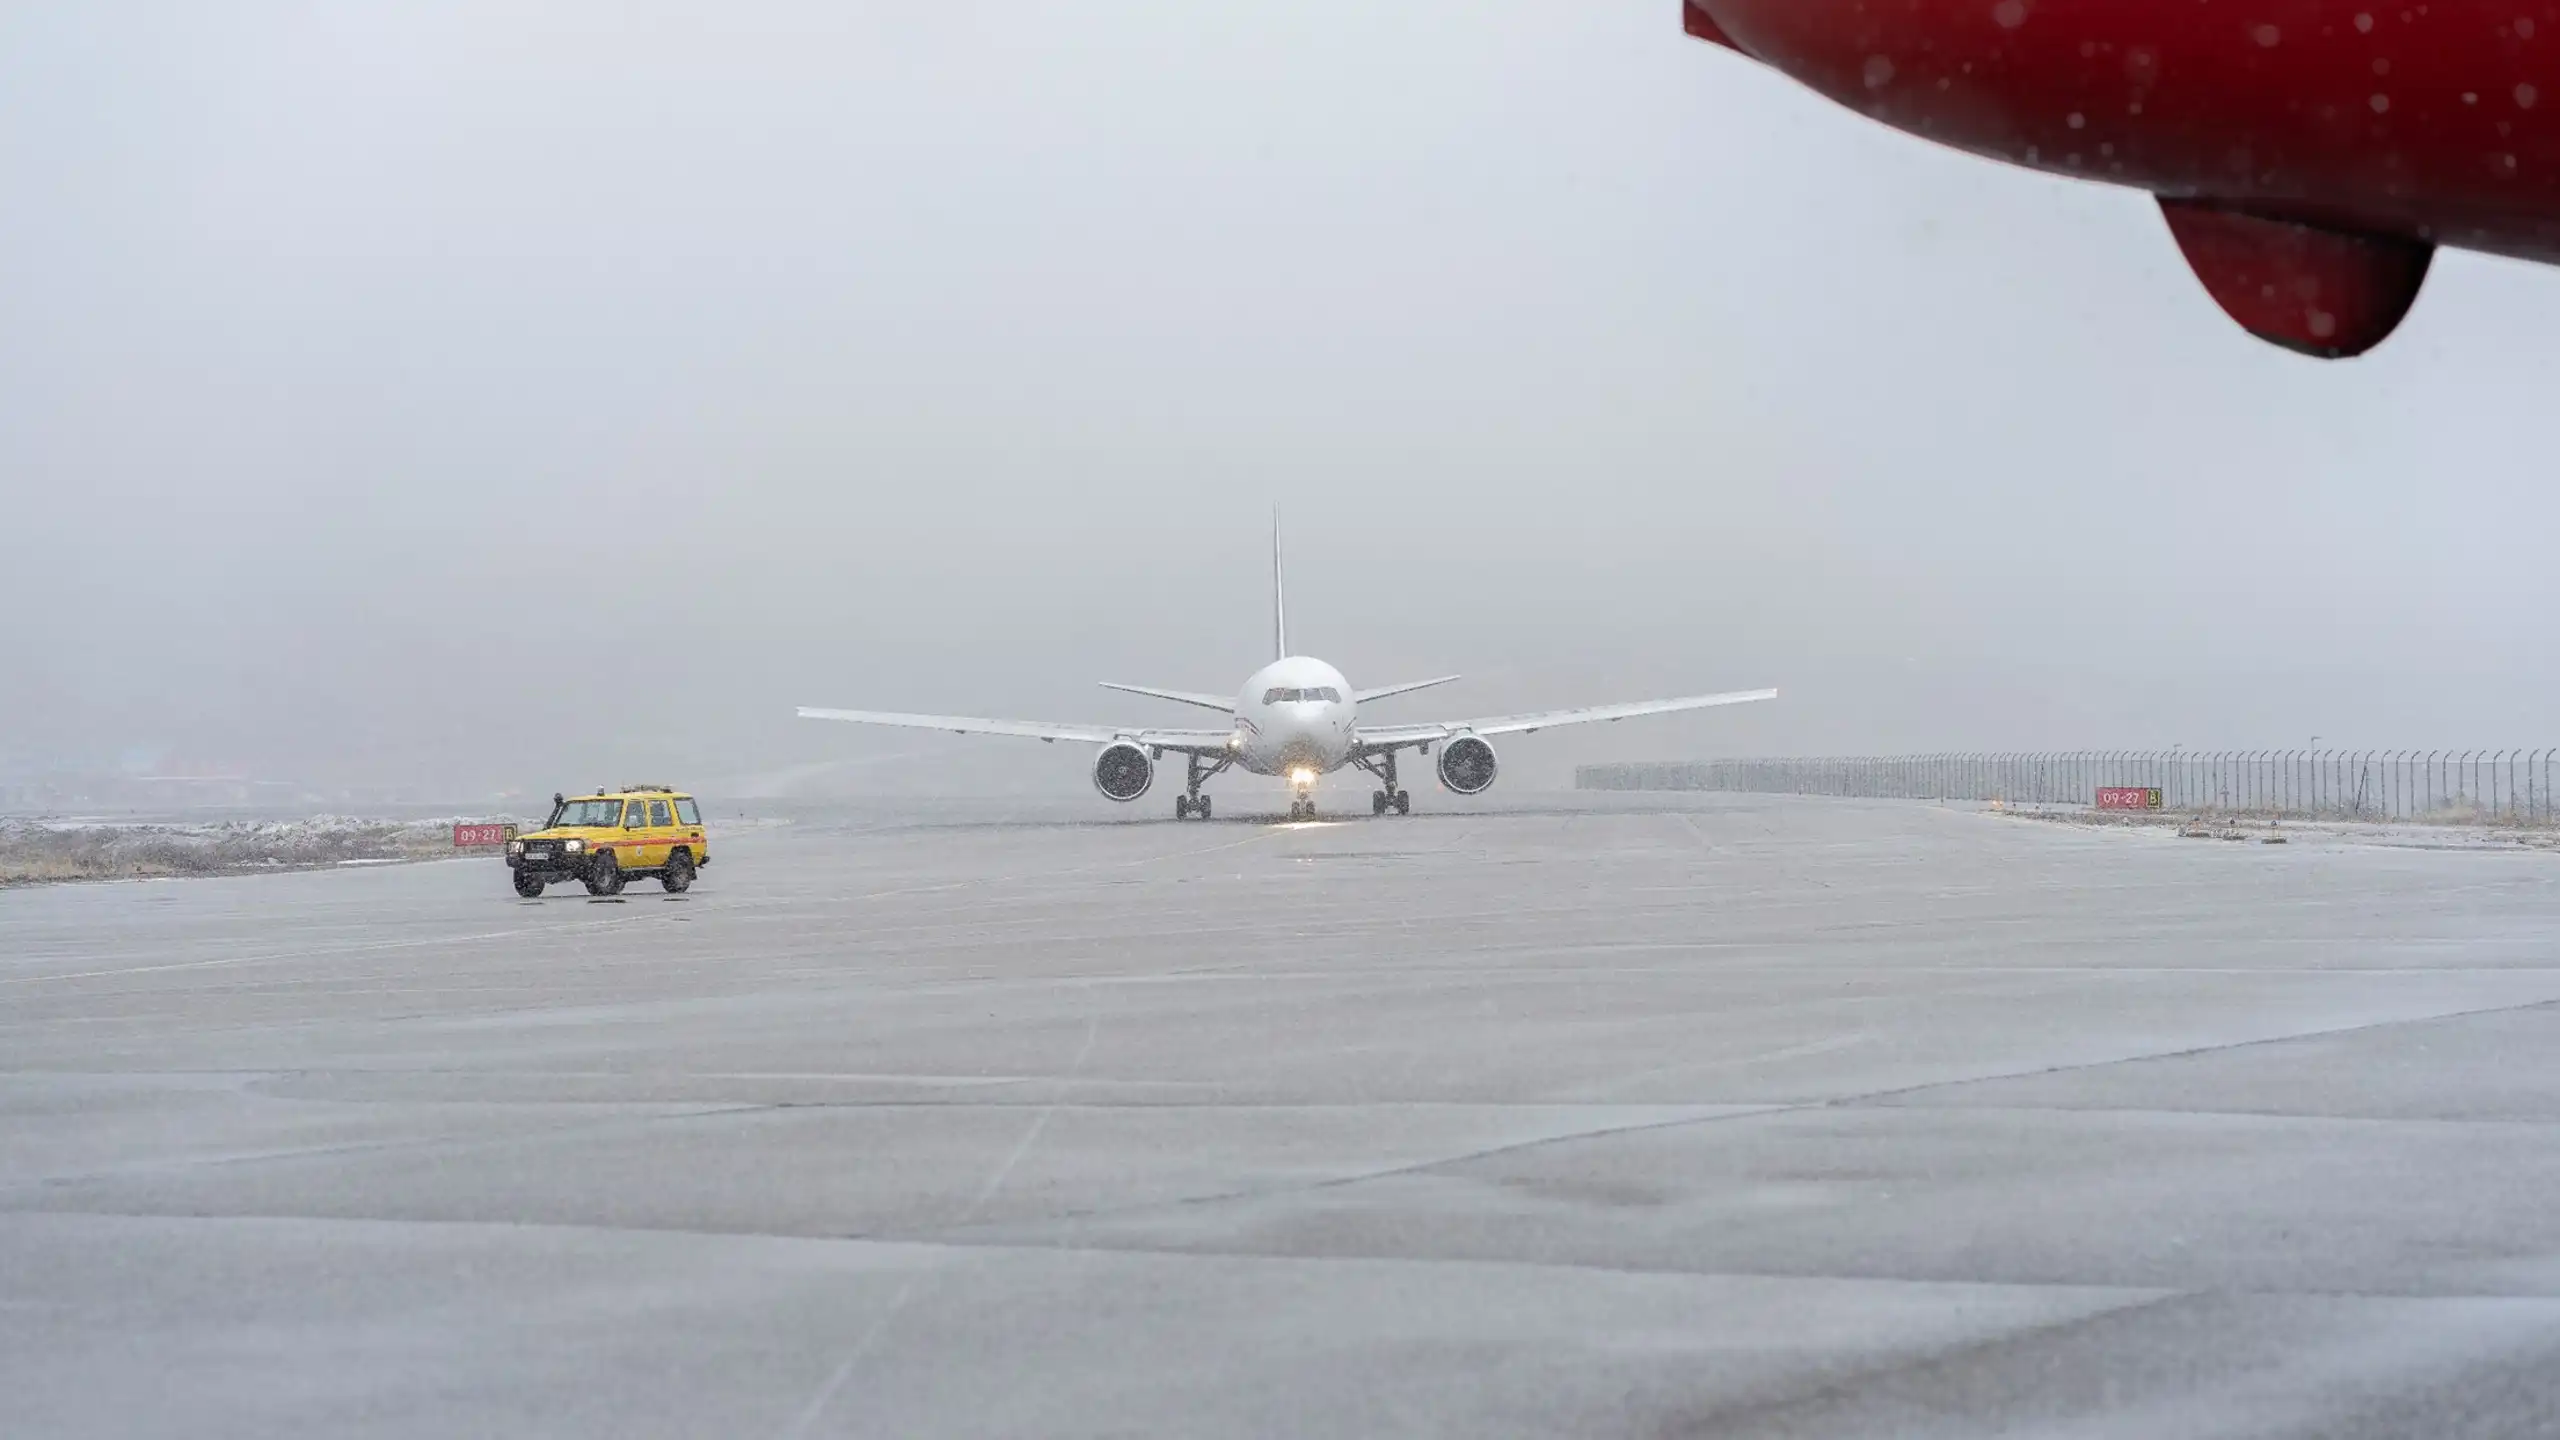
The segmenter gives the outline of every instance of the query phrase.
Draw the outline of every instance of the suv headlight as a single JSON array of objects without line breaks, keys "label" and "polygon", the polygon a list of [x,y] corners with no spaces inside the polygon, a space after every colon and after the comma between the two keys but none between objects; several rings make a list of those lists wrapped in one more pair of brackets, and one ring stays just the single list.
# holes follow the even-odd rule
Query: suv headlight
[{"label": "suv headlight", "polygon": [[506,854],[510,856],[521,857],[525,847],[521,840],[511,840],[506,843]]},{"label": "suv headlight", "polygon": [[585,849],[585,841],[580,838],[568,838],[564,843],[563,850],[567,853],[579,853]]}]

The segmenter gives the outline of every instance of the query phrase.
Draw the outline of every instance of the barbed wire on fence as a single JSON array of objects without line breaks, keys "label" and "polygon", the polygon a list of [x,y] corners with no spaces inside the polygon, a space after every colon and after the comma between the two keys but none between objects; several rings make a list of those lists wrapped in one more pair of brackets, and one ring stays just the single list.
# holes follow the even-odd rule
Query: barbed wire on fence
[{"label": "barbed wire on fence", "polygon": [[2032,804],[2093,805],[2101,790],[2155,792],[2159,808],[2184,812],[2455,824],[2552,824],[2558,817],[2551,785],[2560,747],[2542,749],[2139,751],[1969,752],[1873,757],[1800,757],[1594,765],[1577,769],[1577,788],[1607,790],[1689,790]]}]

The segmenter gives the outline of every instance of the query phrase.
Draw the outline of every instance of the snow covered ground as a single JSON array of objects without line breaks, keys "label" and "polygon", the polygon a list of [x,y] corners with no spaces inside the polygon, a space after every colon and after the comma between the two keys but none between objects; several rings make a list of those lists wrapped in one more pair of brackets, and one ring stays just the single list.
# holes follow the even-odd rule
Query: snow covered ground
[{"label": "snow covered ground", "polygon": [[2106,828],[2155,830],[2187,838],[2256,843],[2341,843],[2406,848],[2473,851],[2560,850],[2560,828],[2479,822],[2465,818],[2442,823],[2285,817],[2207,812],[2116,813],[2073,806],[1990,807],[2020,818]]},{"label": "snow covered ground", "polygon": [[210,823],[126,823],[85,820],[0,819],[0,885],[37,884],[72,880],[206,875],[412,861],[453,856],[452,827],[481,817],[387,820],[342,816],[320,816],[288,821],[230,821]]}]

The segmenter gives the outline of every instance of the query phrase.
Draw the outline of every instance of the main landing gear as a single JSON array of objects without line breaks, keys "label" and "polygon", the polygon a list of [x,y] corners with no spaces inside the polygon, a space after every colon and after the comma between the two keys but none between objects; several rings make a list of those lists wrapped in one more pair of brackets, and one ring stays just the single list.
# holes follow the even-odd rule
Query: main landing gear
[{"label": "main landing gear", "polygon": [[1380,780],[1384,788],[1372,793],[1373,815],[1382,816],[1391,810],[1401,816],[1410,814],[1411,797],[1409,792],[1398,787],[1395,754],[1390,751],[1375,758],[1356,757],[1353,763]]},{"label": "main landing gear", "polygon": [[1212,818],[1211,797],[1201,793],[1201,787],[1209,779],[1229,768],[1234,762],[1232,755],[1220,755],[1214,763],[1205,765],[1199,753],[1187,756],[1186,793],[1176,796],[1174,810],[1177,821],[1195,818],[1206,821]]}]

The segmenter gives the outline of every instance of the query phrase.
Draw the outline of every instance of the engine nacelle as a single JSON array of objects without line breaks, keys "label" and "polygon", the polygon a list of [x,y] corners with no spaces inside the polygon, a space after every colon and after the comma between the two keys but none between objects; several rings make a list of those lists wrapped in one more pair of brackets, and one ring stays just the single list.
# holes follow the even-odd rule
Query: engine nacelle
[{"label": "engine nacelle", "polygon": [[1468,796],[1480,794],[1494,784],[1498,771],[1498,760],[1493,747],[1483,739],[1470,735],[1450,740],[1442,746],[1437,762],[1438,774],[1445,787],[1458,794]]},{"label": "engine nacelle", "polygon": [[1137,745],[1123,741],[1106,746],[1095,758],[1092,775],[1095,788],[1107,798],[1120,803],[1134,802],[1151,788],[1155,766],[1145,750]]}]

